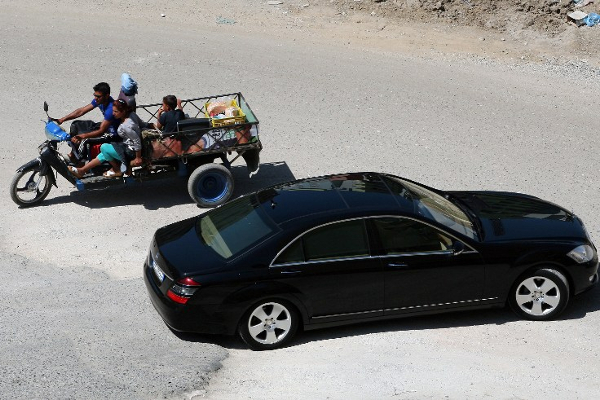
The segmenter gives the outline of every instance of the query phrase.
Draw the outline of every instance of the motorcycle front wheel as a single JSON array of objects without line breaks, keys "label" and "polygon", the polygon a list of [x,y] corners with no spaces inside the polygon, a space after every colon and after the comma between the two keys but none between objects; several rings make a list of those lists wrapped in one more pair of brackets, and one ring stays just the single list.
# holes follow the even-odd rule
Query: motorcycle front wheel
[{"label": "motorcycle front wheel", "polygon": [[52,186],[52,183],[48,175],[40,175],[41,166],[36,166],[16,173],[10,185],[10,191],[12,200],[18,205],[22,207],[27,207],[39,204],[41,202],[46,198],[50,191]]}]

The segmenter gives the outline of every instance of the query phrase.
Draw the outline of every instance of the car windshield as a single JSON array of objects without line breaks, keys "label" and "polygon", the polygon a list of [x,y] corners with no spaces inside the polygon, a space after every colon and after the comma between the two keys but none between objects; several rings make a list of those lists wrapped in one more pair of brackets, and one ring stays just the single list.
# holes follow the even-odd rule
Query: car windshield
[{"label": "car windshield", "polygon": [[477,239],[477,234],[473,224],[469,218],[458,206],[436,193],[421,186],[402,179],[396,178],[397,181],[408,190],[416,203],[416,209],[419,214],[424,217],[435,221],[446,226],[454,231],[473,239]]},{"label": "car windshield", "polygon": [[205,244],[222,257],[226,259],[232,258],[274,232],[277,227],[259,206],[253,196],[240,198],[224,205],[208,213],[198,221],[199,235]]}]

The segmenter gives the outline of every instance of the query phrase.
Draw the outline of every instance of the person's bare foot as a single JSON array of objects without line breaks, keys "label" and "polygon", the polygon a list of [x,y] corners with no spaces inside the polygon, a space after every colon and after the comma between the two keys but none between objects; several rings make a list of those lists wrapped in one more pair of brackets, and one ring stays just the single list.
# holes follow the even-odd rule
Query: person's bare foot
[{"label": "person's bare foot", "polygon": [[76,177],[78,178],[82,178],[84,175],[84,173],[78,169],[79,168],[73,166],[69,166],[68,168],[71,173],[72,174]]}]

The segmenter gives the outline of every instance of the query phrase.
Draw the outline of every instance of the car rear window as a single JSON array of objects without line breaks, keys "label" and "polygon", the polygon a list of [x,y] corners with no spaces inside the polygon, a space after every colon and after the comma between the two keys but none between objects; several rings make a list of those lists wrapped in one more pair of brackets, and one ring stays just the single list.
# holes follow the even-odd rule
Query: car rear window
[{"label": "car rear window", "polygon": [[209,212],[198,221],[198,232],[203,242],[220,256],[226,259],[234,257],[253,245],[275,232],[276,226],[259,206],[258,202],[252,196],[240,198]]}]

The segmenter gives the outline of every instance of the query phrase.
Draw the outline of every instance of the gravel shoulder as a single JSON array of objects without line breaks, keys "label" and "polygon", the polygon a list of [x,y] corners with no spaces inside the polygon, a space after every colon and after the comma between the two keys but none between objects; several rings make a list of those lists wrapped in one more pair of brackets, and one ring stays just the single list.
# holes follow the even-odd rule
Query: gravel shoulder
[{"label": "gravel shoulder", "polygon": [[[259,175],[249,180],[242,165],[234,167],[238,195],[285,180],[341,171],[374,170],[398,174],[444,189],[514,190],[532,194],[568,207],[583,218],[594,241],[600,243],[600,195],[597,189],[600,145],[593,129],[600,100],[597,56],[574,51],[566,36],[593,33],[572,30],[550,39],[536,31],[505,35],[494,30],[413,20],[404,21],[367,13],[344,13],[336,3],[288,1],[276,6],[253,0],[200,1],[107,1],[83,5],[75,0],[0,2],[0,77],[0,117],[17,127],[0,136],[2,169],[0,179],[6,191],[16,168],[36,156],[35,147],[43,141],[42,102],[48,100],[52,116],[61,116],[88,101],[93,84],[106,80],[116,89],[121,72],[128,71],[140,84],[139,103],[155,102],[169,92],[184,97],[242,91],[261,121],[262,167]],[[2,326],[0,394],[1,398],[264,398],[266,394],[297,398],[532,398],[595,398],[599,360],[593,337],[600,318],[598,290],[586,294],[572,304],[562,320],[540,324],[516,320],[508,310],[459,314],[339,328],[303,334],[290,348],[261,353],[248,351],[233,339],[196,336],[180,338],[167,329],[149,304],[140,276],[151,235],[157,227],[202,212],[189,201],[184,182],[144,185],[140,188],[79,193],[61,178],[42,207],[18,210],[6,192],[0,199],[1,220],[0,247],[7,303],[0,311]]]}]

